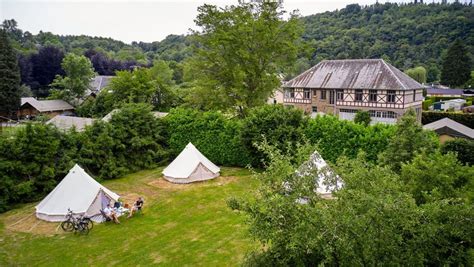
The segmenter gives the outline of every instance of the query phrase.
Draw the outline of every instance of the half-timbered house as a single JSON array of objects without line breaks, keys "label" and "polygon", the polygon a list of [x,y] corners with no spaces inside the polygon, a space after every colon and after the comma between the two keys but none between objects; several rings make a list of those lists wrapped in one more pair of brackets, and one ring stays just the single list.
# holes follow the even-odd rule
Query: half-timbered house
[{"label": "half-timbered house", "polygon": [[301,108],[307,113],[322,113],[335,115],[342,119],[353,120],[357,111],[362,110],[369,112],[373,123],[393,123],[409,109],[414,109],[417,114],[417,119],[421,121],[422,94],[423,86],[396,68],[381,59],[356,59],[354,60],[325,60],[314,66],[283,85],[284,95],[284,105],[291,105]]}]

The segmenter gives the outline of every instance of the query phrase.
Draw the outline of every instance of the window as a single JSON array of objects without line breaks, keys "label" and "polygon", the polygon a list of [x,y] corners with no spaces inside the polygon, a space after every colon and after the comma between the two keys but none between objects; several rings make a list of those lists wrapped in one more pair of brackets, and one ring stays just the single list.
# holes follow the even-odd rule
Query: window
[{"label": "window", "polygon": [[314,113],[318,112],[317,107],[318,106],[312,106],[312,112]]},{"label": "window", "polygon": [[377,90],[369,90],[369,101],[372,102],[377,102]]},{"label": "window", "polygon": [[310,99],[311,97],[311,93],[310,89],[304,89],[304,99]]},{"label": "window", "polygon": [[321,99],[324,100],[326,99],[326,92],[327,91],[323,90],[321,92]]},{"label": "window", "polygon": [[341,100],[341,102],[344,98],[344,90],[342,89],[338,89],[337,92],[337,100]]},{"label": "window", "polygon": [[377,111],[371,110],[369,111],[370,117],[379,118],[397,118],[398,116],[398,114],[392,111]]},{"label": "window", "polygon": [[417,101],[416,100],[416,90],[413,90],[413,102]]},{"label": "window", "polygon": [[349,109],[340,109],[340,112],[349,113],[357,113],[357,110]]},{"label": "window", "polygon": [[286,89],[285,92],[285,98],[293,98],[295,97],[295,93],[293,88],[289,88],[291,89]]},{"label": "window", "polygon": [[362,100],[363,98],[363,90],[358,89],[356,90],[355,91],[355,101],[360,101],[360,102],[364,100]]},{"label": "window", "polygon": [[332,89],[330,92],[329,101],[330,104],[334,104],[335,100],[334,102],[335,97],[335,93]]},{"label": "window", "polygon": [[395,103],[396,93],[396,91],[394,90],[388,90],[387,93],[387,103]]}]

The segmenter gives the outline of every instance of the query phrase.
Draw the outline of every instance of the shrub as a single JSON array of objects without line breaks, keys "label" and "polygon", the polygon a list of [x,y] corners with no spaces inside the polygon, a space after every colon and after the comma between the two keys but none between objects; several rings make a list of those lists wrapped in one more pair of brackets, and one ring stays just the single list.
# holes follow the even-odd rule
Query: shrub
[{"label": "shrub", "polygon": [[457,154],[457,156],[458,160],[464,164],[468,164],[472,166],[474,163],[474,141],[461,138],[455,138],[457,139],[447,141],[447,142],[443,144],[441,148],[443,153],[453,152]]},{"label": "shrub", "polygon": [[356,114],[354,120],[355,123],[361,124],[367,126],[370,124],[371,120],[370,115],[368,111],[364,111],[359,110]]},{"label": "shrub", "polygon": [[0,212],[5,211],[12,203],[22,203],[36,200],[51,190],[64,175],[68,172],[69,168],[73,166],[75,153],[74,142],[66,135],[60,132],[51,125],[37,124],[27,124],[26,127],[20,128],[14,137],[6,137],[0,136]]},{"label": "shrub", "polygon": [[151,106],[144,104],[127,104],[117,113],[113,115],[109,123],[99,121],[85,131],[84,134],[83,144],[80,152],[81,160],[91,172],[98,174],[100,178],[114,178],[128,172],[154,167],[158,163],[167,159],[167,145],[165,137],[165,128],[164,124],[160,119],[156,119],[151,112]]},{"label": "shrub", "polygon": [[164,118],[167,126],[167,135],[171,154],[175,156],[182,151],[189,142],[193,143],[206,157],[218,165],[245,166],[250,163],[249,157],[247,152],[242,146],[240,135],[242,125],[241,121],[235,118],[230,118],[219,112],[211,111],[205,112],[189,109],[178,108],[171,110],[169,114]]},{"label": "shrub", "polygon": [[333,116],[319,116],[310,120],[305,132],[306,137],[313,143],[318,145],[319,151],[323,158],[334,163],[340,156],[345,155],[354,158],[360,150],[366,152],[367,157],[371,161],[376,161],[379,153],[385,150],[389,140],[394,133],[395,127],[390,125],[377,124],[373,126],[365,126],[344,120],[340,120]]},{"label": "shrub", "polygon": [[304,143],[305,138],[304,131],[308,122],[308,117],[304,116],[303,111],[293,107],[286,107],[282,105],[267,105],[250,110],[248,115],[243,121],[243,125],[241,134],[243,145],[251,156],[253,166],[262,166],[262,160],[265,161],[266,157],[263,152],[258,150],[255,145],[265,140],[271,145],[284,152],[292,154],[295,150],[297,143]]},{"label": "shrub", "polygon": [[464,113],[442,112],[435,112],[425,111],[423,112],[422,113],[422,124],[424,125],[441,119],[446,117],[458,122],[470,128],[474,128],[474,114]]}]

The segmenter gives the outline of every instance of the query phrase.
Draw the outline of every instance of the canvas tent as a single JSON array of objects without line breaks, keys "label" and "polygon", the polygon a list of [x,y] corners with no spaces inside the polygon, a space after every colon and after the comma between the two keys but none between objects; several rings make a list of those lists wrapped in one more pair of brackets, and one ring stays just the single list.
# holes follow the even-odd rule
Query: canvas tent
[{"label": "canvas tent", "polygon": [[175,183],[188,183],[207,180],[215,178],[219,176],[220,168],[218,167],[205,157],[193,144],[189,143],[170,165],[167,166],[163,171],[164,178],[169,181]]},{"label": "canvas tent", "polygon": [[333,198],[332,193],[342,188],[343,183],[340,177],[336,174],[333,171],[328,165],[319,153],[316,150],[310,157],[308,161],[301,165],[297,171],[297,175],[302,176],[308,175],[317,169],[317,184],[316,193],[320,195],[323,198]]},{"label": "canvas tent", "polygon": [[69,209],[71,209],[75,215],[85,215],[98,222],[102,219],[100,215],[100,209],[102,209],[113,200],[116,201],[120,198],[118,195],[101,185],[83,170],[77,163],[56,187],[36,206],[36,214],[37,218],[48,221],[63,221]]}]

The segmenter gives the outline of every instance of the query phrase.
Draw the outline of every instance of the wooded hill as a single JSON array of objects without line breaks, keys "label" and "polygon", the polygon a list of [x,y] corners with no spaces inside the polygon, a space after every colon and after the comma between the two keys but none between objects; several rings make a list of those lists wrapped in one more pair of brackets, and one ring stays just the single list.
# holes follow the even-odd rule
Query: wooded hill
[{"label": "wooded hill", "polygon": [[[471,5],[457,3],[449,4],[406,4],[386,3],[367,6],[353,4],[339,10],[317,14],[300,18],[305,28],[303,37],[307,45],[301,53],[300,58],[289,75],[292,76],[324,59],[361,58],[383,58],[402,70],[421,65],[428,69],[428,82],[439,80],[440,63],[446,49],[455,39],[461,39],[470,51],[474,51],[474,9]],[[125,66],[110,69],[120,69],[137,64],[145,65],[155,59],[162,59],[171,62],[170,67],[179,72],[175,77],[180,84],[182,77],[182,62],[192,54],[192,36],[170,35],[163,40],[151,43],[135,42],[128,44],[108,38],[82,36],[61,36],[46,32],[33,35],[16,28],[8,30],[17,50],[24,54],[37,53],[38,47],[52,45],[58,47],[65,52],[90,55],[100,54],[103,58],[96,63],[92,60],[97,71],[102,74],[96,67],[106,59],[123,62]]]}]

